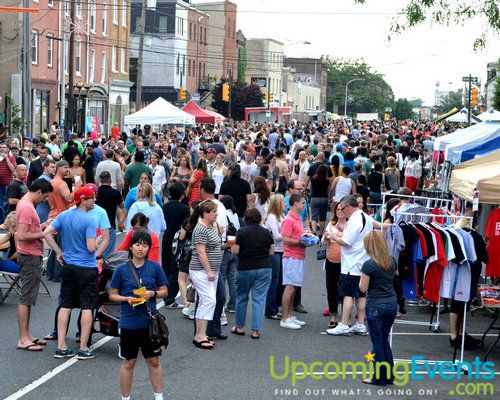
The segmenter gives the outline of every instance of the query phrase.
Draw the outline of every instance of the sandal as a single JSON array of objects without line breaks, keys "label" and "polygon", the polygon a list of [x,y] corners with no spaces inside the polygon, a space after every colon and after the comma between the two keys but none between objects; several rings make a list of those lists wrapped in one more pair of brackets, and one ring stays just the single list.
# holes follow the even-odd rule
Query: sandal
[{"label": "sandal", "polygon": [[45,339],[35,338],[31,341],[35,344],[41,346],[45,346],[47,345],[47,341]]},{"label": "sandal", "polygon": [[43,346],[35,343],[32,343],[26,346],[17,346],[17,349],[22,350],[34,352],[38,352],[43,351]]},{"label": "sandal", "polygon": [[234,327],[231,329],[231,333],[237,335],[241,336],[245,335],[245,332],[238,331],[238,328],[236,327]]},{"label": "sandal", "polygon": [[49,334],[47,335],[43,338],[43,339],[47,341],[50,341],[57,340],[57,337],[55,335]]},{"label": "sandal", "polygon": [[257,331],[255,331],[251,333],[250,337],[253,339],[260,339],[260,333]]},{"label": "sandal", "polygon": [[193,343],[195,346],[195,347],[206,350],[211,350],[215,347],[214,346],[213,342],[209,341],[210,340],[197,341],[194,339],[193,338]]}]

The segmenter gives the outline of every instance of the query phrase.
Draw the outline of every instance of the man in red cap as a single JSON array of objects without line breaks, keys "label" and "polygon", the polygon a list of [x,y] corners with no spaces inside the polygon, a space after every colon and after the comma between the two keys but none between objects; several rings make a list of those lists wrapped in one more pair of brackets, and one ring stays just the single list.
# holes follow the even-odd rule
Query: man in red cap
[{"label": "man in red cap", "polygon": [[[73,203],[76,207],[63,212],[45,229],[44,236],[48,244],[56,254],[58,261],[63,264],[63,268],[60,298],[61,308],[58,315],[57,332],[58,347],[55,353],[55,358],[66,358],[75,356],[75,352],[66,346],[66,336],[69,319],[73,307],[82,309],[80,350],[76,357],[83,360],[94,358],[94,354],[88,347],[88,341],[93,320],[93,311],[96,306],[98,296],[97,265],[95,253],[98,249],[98,244],[96,238],[96,223],[88,213],[95,205],[95,195],[92,189],[87,187],[83,187],[75,190]],[[56,232],[61,236],[62,250],[57,244],[53,236]]]}]

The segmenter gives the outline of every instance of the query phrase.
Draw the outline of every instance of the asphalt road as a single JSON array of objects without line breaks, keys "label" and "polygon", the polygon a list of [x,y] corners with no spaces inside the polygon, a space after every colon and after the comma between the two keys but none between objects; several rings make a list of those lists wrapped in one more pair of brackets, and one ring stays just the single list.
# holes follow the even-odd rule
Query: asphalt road
[{"label": "asphalt road", "polygon": [[[482,388],[475,383],[491,383],[495,391],[500,389],[499,378],[500,351],[497,347],[488,359],[495,364],[492,369],[497,373],[491,381],[469,379],[438,373],[432,378],[434,364],[426,365],[430,372],[418,375],[422,380],[410,380],[404,387],[392,386],[382,389],[362,384],[360,375],[348,373],[353,369],[347,366],[345,380],[341,376],[331,380],[321,372],[327,362],[365,361],[363,357],[370,349],[370,337],[333,337],[323,334],[329,320],[320,313],[326,305],[324,274],[321,263],[315,260],[315,249],[309,249],[307,254],[308,268],[302,303],[310,312],[301,316],[308,324],[297,332],[280,328],[277,321],[265,320],[261,340],[251,340],[248,334],[241,337],[228,333],[234,319],[234,314],[228,314],[229,326],[222,329],[230,336],[228,341],[218,342],[214,351],[196,349],[191,343],[193,332],[193,322],[183,318],[179,310],[161,310],[167,317],[170,330],[170,346],[161,358],[164,370],[166,399],[239,399],[337,398],[364,399],[371,398],[420,399],[430,397],[434,399],[477,398],[498,398],[498,394],[480,396],[471,393]],[[120,399],[118,372],[121,361],[117,358],[118,339],[95,335],[97,358],[87,361],[54,359],[55,342],[51,342],[43,352],[32,353],[16,349],[18,331],[16,309],[18,297],[14,292],[0,308],[0,399]],[[413,356],[421,356],[426,359],[452,361],[452,350],[448,343],[449,317],[443,313],[440,333],[433,333],[425,326],[395,325],[393,351],[396,359],[408,360]],[[58,292],[58,284],[48,282],[52,297],[40,296],[32,315],[32,333],[42,337],[51,330]],[[145,363],[140,358],[135,371],[132,399],[154,399]],[[492,320],[486,311],[478,311],[469,319],[468,332],[479,337]],[[427,321],[430,315],[427,307],[409,307],[409,313],[402,319]],[[465,351],[465,361],[473,362],[475,355],[481,358],[494,339],[492,335],[486,338],[486,345],[474,351]],[[74,341],[77,313],[75,310],[70,329],[68,343],[76,350],[78,346]],[[304,367],[315,361],[313,375],[304,374]],[[460,396],[449,392],[467,389],[471,394]],[[274,356],[274,369],[270,368],[270,358]],[[271,378],[272,371],[279,379]],[[469,386],[456,387],[462,383]]]}]

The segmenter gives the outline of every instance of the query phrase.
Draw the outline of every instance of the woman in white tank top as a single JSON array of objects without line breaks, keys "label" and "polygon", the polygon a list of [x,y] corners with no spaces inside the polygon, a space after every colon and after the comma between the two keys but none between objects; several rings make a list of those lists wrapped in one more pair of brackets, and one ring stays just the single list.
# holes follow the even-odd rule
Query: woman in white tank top
[{"label": "woman in white tank top", "polygon": [[345,196],[355,193],[355,188],[353,180],[348,177],[351,171],[349,167],[344,167],[341,176],[337,177],[334,181],[332,190],[334,194],[334,198],[335,202],[339,202]]},{"label": "woman in white tank top", "polygon": [[213,170],[212,171],[212,178],[214,181],[216,185],[215,191],[215,195],[219,195],[221,185],[227,173],[227,168],[224,164],[224,160],[225,158],[223,154],[219,153],[216,157],[216,164]]}]

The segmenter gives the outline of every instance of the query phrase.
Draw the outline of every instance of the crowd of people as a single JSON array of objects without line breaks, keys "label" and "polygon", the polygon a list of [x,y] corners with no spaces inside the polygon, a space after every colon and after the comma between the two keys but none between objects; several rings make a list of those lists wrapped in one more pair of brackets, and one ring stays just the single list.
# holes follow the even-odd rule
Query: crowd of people
[{"label": "crowd of people", "polygon": [[[145,297],[155,313],[154,299],[163,297],[166,307],[182,309],[182,315],[195,320],[194,347],[212,351],[218,340],[228,339],[220,327],[227,324],[227,313],[235,313],[235,324],[229,331],[235,335],[245,335],[247,307],[251,301],[250,338],[260,339],[264,318],[277,321],[283,329],[299,330],[307,323],[297,316],[309,313],[302,301],[302,289],[307,273],[305,236],[316,235],[326,247],[325,273],[328,304],[323,313],[330,317],[326,333],[333,335],[371,334],[376,361],[392,362],[387,336],[398,309],[392,281],[397,271],[383,235],[373,229],[390,226],[391,220],[375,221],[368,212],[374,204],[380,206],[383,192],[415,193],[423,184],[433,161],[429,145],[438,132],[435,126],[406,121],[397,124],[376,122],[348,124],[345,120],[323,122],[251,125],[242,122],[209,127],[153,129],[147,125],[116,137],[87,139],[53,130],[49,136],[23,140],[7,139],[0,147],[0,217],[9,235],[4,241],[10,242],[9,260],[16,260],[22,291],[18,309],[20,332],[17,348],[32,351],[42,351],[49,340],[57,340],[56,358],[74,357],[75,352],[66,345],[66,333],[72,308],[81,309],[78,325],[80,348],[76,355],[80,359],[94,358],[89,343],[97,297],[98,260],[117,250],[129,250],[131,263],[118,267],[111,282],[111,300],[122,303],[120,354],[125,359],[119,374],[123,399],[129,399],[133,371],[139,348],[147,359],[156,399],[161,399],[162,385],[159,357],[161,350],[148,342],[146,312],[134,307],[134,268],[147,290]],[[53,331],[42,339],[30,333],[30,307],[35,305],[42,272],[46,271],[47,279],[62,283]],[[43,263],[44,240],[52,251],[45,270]],[[126,233],[120,247],[116,245],[118,232]],[[355,322],[351,319],[356,306]]]}]

